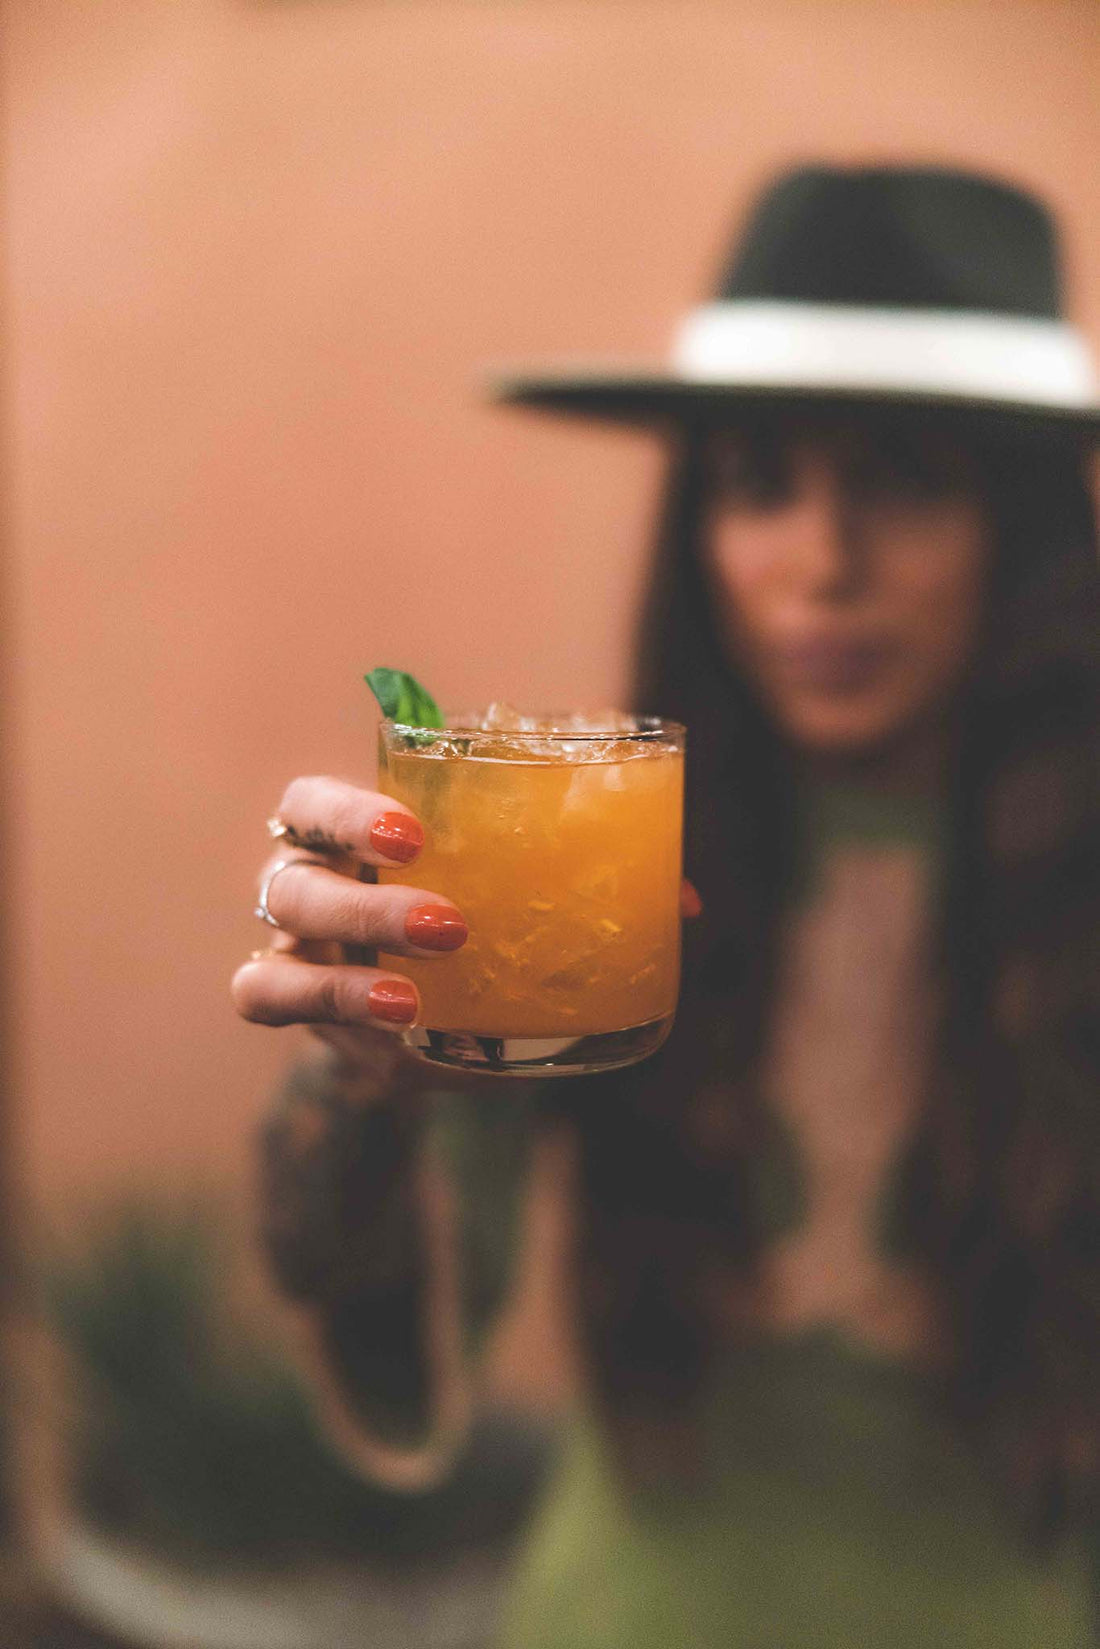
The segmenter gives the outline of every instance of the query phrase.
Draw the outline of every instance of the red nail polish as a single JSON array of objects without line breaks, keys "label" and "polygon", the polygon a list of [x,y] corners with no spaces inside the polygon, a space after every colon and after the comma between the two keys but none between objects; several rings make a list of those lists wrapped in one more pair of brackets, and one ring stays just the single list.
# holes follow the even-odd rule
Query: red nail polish
[{"label": "red nail polish", "polygon": [[699,917],[703,910],[703,904],[698,892],[692,883],[685,878],[681,883],[680,904],[680,914],[687,919],[694,919]]},{"label": "red nail polish", "polygon": [[398,979],[385,979],[376,982],[369,991],[368,1006],[373,1017],[386,1022],[398,1024],[409,1024],[415,1019],[418,1008],[418,996],[414,987],[408,982]]},{"label": "red nail polish", "polygon": [[459,913],[451,907],[433,904],[426,904],[415,907],[408,912],[405,922],[405,933],[410,942],[422,948],[444,952],[458,949],[465,941],[468,935],[468,926]]},{"label": "red nail polish", "polygon": [[372,850],[396,863],[405,864],[411,862],[418,854],[424,845],[424,832],[418,820],[411,815],[395,811],[381,813],[375,820],[369,832],[369,840]]}]

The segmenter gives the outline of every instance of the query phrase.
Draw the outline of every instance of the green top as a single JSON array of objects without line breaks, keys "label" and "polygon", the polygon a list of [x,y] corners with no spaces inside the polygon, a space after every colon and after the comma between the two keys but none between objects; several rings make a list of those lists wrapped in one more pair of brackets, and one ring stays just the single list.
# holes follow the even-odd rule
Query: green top
[{"label": "green top", "polygon": [[615,1474],[596,1424],[582,1416],[571,1426],[546,1499],[529,1535],[502,1637],[506,1649],[867,1649],[1087,1649],[1094,1637],[1087,1555],[1081,1545],[1040,1560],[1024,1549],[978,1466],[935,1415],[918,1379],[904,1368],[858,1348],[830,1329],[748,1349],[729,1365],[713,1391],[708,1428],[709,1485],[701,1492],[630,1495]]}]

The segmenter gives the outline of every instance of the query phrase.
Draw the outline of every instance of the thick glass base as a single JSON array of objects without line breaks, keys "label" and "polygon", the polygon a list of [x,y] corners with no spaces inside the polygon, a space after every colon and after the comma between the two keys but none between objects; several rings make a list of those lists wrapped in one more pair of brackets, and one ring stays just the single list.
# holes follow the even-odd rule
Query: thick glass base
[{"label": "thick glass base", "polygon": [[654,1053],[666,1039],[673,1021],[672,1013],[658,1019],[623,1029],[580,1037],[547,1038],[489,1037],[468,1032],[439,1030],[418,1026],[403,1033],[404,1042],[422,1059],[442,1066],[504,1076],[553,1077],[587,1074],[629,1066]]}]

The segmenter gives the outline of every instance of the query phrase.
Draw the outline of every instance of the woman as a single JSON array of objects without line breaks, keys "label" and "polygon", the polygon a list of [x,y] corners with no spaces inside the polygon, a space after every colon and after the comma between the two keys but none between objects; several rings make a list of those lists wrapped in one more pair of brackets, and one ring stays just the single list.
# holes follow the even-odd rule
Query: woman
[{"label": "woman", "polygon": [[[525,1556],[506,1635],[517,1648],[664,1645],[1082,1646],[1095,1640],[1092,1588],[1100,1449],[1096,809],[1100,580],[1080,441],[1096,421],[1070,333],[1058,320],[1049,226],[1036,203],[1004,187],[951,172],[795,172],[764,198],[718,304],[693,315],[670,373],[541,375],[505,385],[508,399],[672,426],[674,461],[640,648],[637,705],[688,723],[687,868],[703,911],[687,928],[685,982],[673,1038],[635,1070],[561,1084],[553,1100],[572,1137],[573,1277],[586,1391]],[[427,956],[463,943],[463,915],[425,891],[360,885],[357,867],[414,858],[418,823],[387,798],[323,780],[297,780],[283,797],[277,829],[320,861],[268,875],[264,912],[283,932],[235,980],[240,1011],[265,1023],[313,1022],[336,1049],[328,1066],[298,1078],[267,1136],[267,1235],[282,1282],[304,1304],[331,1412],[369,1469],[412,1475],[437,1468],[462,1424],[462,1378],[507,1283],[507,1230],[525,1165],[525,1108],[477,1090],[439,1104],[376,1030],[416,1013],[406,982],[339,959],[341,943]]]}]

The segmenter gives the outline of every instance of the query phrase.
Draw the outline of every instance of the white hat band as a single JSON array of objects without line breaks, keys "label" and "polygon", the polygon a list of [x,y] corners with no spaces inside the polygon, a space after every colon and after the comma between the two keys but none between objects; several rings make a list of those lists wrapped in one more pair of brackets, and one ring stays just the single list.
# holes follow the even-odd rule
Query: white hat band
[{"label": "white hat band", "polygon": [[1065,322],[1010,315],[946,310],[879,309],[788,301],[736,300],[705,305],[690,312],[677,331],[672,365],[687,380],[703,383],[933,393],[1030,403],[1040,407],[1087,408],[1093,404],[1098,385],[1085,337]]}]

